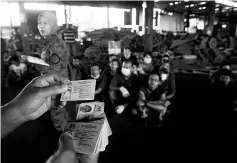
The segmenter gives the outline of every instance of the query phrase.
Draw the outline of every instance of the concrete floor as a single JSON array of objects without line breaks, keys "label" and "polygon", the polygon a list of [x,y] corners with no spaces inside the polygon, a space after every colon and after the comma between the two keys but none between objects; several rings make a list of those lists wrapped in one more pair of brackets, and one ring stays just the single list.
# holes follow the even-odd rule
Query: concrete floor
[{"label": "concrete floor", "polygon": [[[200,75],[180,75],[176,75],[177,94],[173,100],[171,113],[165,117],[166,122],[163,129],[151,130],[140,125],[131,119],[124,117],[116,116],[108,118],[113,134],[109,138],[109,144],[104,152],[100,154],[99,162],[103,163],[144,161],[155,160],[229,160],[237,159],[236,154],[237,153],[236,132],[232,131],[226,131],[213,129],[208,125],[211,119],[211,114],[209,111],[211,104],[208,103],[210,94],[207,93],[208,87],[206,80],[206,76]],[[48,113],[38,119],[24,124],[13,133],[2,141],[2,163],[23,162],[40,163],[45,162],[50,155],[56,150],[57,146],[59,133],[53,127]],[[5,103],[15,97],[23,87],[17,85],[9,89],[2,90],[2,102]]]}]

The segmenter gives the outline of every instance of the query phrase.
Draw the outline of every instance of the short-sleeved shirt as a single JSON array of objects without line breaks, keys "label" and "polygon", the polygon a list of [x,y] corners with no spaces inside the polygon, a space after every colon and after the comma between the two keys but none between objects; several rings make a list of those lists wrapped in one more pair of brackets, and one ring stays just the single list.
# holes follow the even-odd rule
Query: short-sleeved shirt
[{"label": "short-sleeved shirt", "polygon": [[129,59],[126,59],[123,55],[121,59],[122,64],[125,60],[126,61],[130,60],[132,63],[132,64],[136,64],[137,62],[137,58],[135,56],[131,55]]},{"label": "short-sleeved shirt", "polygon": [[[96,89],[101,88],[103,91],[106,87],[107,81],[107,76],[106,75],[102,75],[97,79],[96,80]],[[95,79],[90,76],[89,77],[89,78],[90,79]]]},{"label": "short-sleeved shirt", "polygon": [[161,95],[165,93],[165,91],[163,89],[159,88],[153,91],[152,91],[146,87],[143,87],[139,90],[142,91],[144,94],[147,102],[148,101],[157,101],[161,99]]},{"label": "short-sleeved shirt", "polygon": [[[140,91],[142,91],[145,95],[146,101],[157,101],[161,99],[161,95],[165,93],[163,89],[160,87],[159,86],[156,90],[152,91],[147,88],[149,87],[141,88]],[[149,125],[155,125],[159,122],[159,118],[160,112],[157,111],[153,109],[150,109],[149,113],[148,124]]]},{"label": "short-sleeved shirt", "polygon": [[26,70],[26,65],[24,63],[20,63],[20,65],[19,66],[13,65],[10,66],[10,70],[11,69],[15,72],[17,76],[21,76]]},{"label": "short-sleeved shirt", "polygon": [[131,75],[128,79],[124,79],[126,78],[121,74],[123,73],[120,72],[116,73],[112,80],[110,85],[113,87],[122,87],[122,86],[126,88],[129,92],[131,94],[136,94],[134,93],[138,92],[139,81],[137,76],[133,75]]},{"label": "short-sleeved shirt", "polygon": [[162,91],[163,90],[165,90],[166,94],[167,95],[171,94],[175,92],[176,92],[175,76],[174,72],[171,72],[168,77],[168,79],[161,84]]}]

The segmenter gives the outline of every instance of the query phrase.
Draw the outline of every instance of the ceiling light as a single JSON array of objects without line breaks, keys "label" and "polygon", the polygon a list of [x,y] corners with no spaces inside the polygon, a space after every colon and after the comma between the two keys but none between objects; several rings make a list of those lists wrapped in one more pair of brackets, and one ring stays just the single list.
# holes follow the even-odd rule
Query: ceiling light
[{"label": "ceiling light", "polygon": [[219,9],[220,8],[215,8],[215,11],[218,11]]},{"label": "ceiling light", "polygon": [[172,16],[174,14],[172,12],[168,12],[168,15]]},{"label": "ceiling light", "polygon": [[186,20],[188,19],[184,19],[184,22],[188,21]]},{"label": "ceiling light", "polygon": [[190,7],[194,7],[194,4],[191,4]]},{"label": "ceiling light", "polygon": [[173,4],[174,3],[170,3],[168,4],[172,6]]},{"label": "ceiling light", "polygon": [[237,9],[237,8],[234,8],[235,12]]},{"label": "ceiling light", "polygon": [[216,3],[216,7],[219,7],[221,5],[217,4]]},{"label": "ceiling light", "polygon": [[206,4],[206,2],[201,2],[200,5],[202,5]]},{"label": "ceiling light", "polygon": [[193,17],[191,16],[195,16],[195,14],[191,14],[190,16]]},{"label": "ceiling light", "polygon": [[189,2],[189,0],[184,0],[184,2]]},{"label": "ceiling light", "polygon": [[222,28],[226,28],[227,26],[228,25],[224,24],[223,23]]},{"label": "ceiling light", "polygon": [[175,4],[178,4],[180,2],[175,2]]},{"label": "ceiling light", "polygon": [[206,9],[205,5],[202,9]]},{"label": "ceiling light", "polygon": [[185,8],[188,8],[189,6],[190,5],[185,5]]}]

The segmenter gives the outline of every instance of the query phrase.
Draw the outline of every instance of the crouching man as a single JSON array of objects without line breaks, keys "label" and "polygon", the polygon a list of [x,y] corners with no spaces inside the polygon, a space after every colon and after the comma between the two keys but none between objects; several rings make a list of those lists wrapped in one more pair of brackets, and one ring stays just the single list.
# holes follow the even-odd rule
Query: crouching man
[{"label": "crouching man", "polygon": [[[170,104],[170,102],[166,100],[166,97],[165,90],[164,90],[160,87],[161,81],[160,75],[154,72],[149,75],[148,81],[145,87],[141,88],[139,91],[138,101],[137,104],[138,108],[137,112],[138,116],[140,113],[141,117],[142,118],[146,118],[146,125],[151,126],[158,126],[163,117],[166,112],[167,108]],[[136,114],[136,111],[133,111],[134,114]]]},{"label": "crouching man", "polygon": [[139,85],[137,76],[132,73],[133,68],[132,67],[132,62],[129,60],[125,61],[124,60],[122,67],[121,72],[116,73],[116,75],[114,76],[110,85],[109,97],[110,97],[111,102],[115,109],[115,112],[118,114],[122,114],[126,108],[127,112],[128,111],[127,113],[131,112],[132,105],[136,103],[138,91],[138,87]]}]

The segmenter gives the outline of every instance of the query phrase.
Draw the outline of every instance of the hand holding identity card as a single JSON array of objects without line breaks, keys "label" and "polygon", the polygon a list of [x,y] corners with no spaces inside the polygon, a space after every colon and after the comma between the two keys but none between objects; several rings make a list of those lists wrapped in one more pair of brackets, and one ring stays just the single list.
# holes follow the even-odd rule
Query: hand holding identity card
[{"label": "hand holding identity card", "polygon": [[81,80],[77,81],[71,81],[71,85],[69,87],[68,91],[62,93],[61,97],[61,101],[72,101],[89,100],[94,100],[95,92],[95,90],[96,80]]}]

